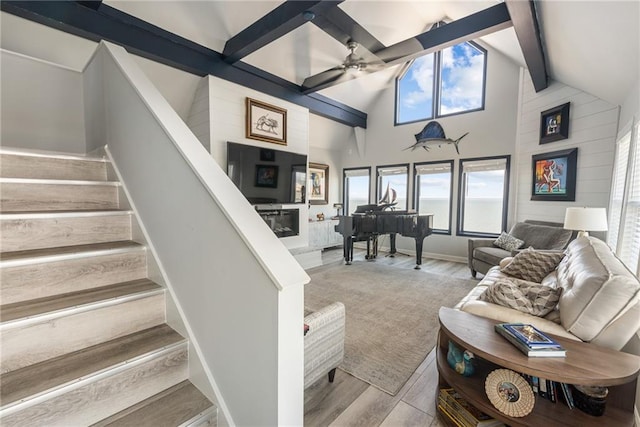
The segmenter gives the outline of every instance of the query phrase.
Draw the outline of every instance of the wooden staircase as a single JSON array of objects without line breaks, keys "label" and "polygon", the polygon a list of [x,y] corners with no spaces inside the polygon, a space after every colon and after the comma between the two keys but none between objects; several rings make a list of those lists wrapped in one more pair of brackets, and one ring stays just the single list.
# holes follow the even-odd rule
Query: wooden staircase
[{"label": "wooden staircase", "polygon": [[132,241],[132,211],[120,209],[120,183],[107,181],[109,163],[105,159],[30,153],[4,149],[0,154],[0,425],[5,426],[199,426],[217,425],[217,408],[188,379],[188,341],[165,323],[165,289],[147,278],[147,252],[144,246]]}]

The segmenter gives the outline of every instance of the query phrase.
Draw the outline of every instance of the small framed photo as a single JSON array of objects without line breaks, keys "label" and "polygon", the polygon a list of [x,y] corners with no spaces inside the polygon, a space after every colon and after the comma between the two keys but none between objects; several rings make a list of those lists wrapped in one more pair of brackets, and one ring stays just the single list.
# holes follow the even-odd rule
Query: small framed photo
[{"label": "small framed photo", "polygon": [[329,167],[328,165],[310,162],[309,165],[308,184],[307,188],[309,189],[309,203],[315,205],[328,204]]},{"label": "small framed photo", "polygon": [[255,186],[258,187],[277,188],[278,184],[278,166],[272,165],[256,165],[256,171]]},{"label": "small framed photo", "polygon": [[284,145],[287,145],[286,132],[287,134],[287,110],[271,105],[250,98],[246,98],[246,137],[252,139]]},{"label": "small framed photo", "polygon": [[275,161],[275,154],[276,156],[275,150],[271,149],[260,149],[260,161],[267,161],[271,162]]},{"label": "small framed photo", "polygon": [[540,144],[544,144],[568,138],[569,130],[569,119],[570,103],[567,103],[545,111],[541,112],[540,129]]},{"label": "small framed photo", "polygon": [[577,161],[577,148],[554,152],[538,154],[532,156],[532,191],[531,200],[560,201],[575,201]]}]

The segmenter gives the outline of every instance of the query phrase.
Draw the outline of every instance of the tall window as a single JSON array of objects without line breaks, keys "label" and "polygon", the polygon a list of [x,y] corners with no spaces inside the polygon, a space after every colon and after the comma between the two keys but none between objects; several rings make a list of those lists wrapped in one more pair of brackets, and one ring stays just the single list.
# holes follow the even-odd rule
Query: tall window
[{"label": "tall window", "polygon": [[612,188],[609,207],[609,230],[607,234],[607,242],[629,269],[637,275],[640,274],[640,132],[640,124],[635,123],[631,130],[618,140],[616,147],[616,158],[614,166]]},{"label": "tall window", "polygon": [[[439,117],[484,109],[486,65],[487,52],[477,44],[469,41],[418,58],[412,61],[398,78],[396,82],[396,125],[431,119]],[[438,26],[447,25],[439,22]]]},{"label": "tall window", "polygon": [[365,205],[370,203],[369,199],[370,191],[370,179],[371,167],[364,167],[362,168],[347,168],[343,170],[344,182],[343,180],[344,198],[344,214],[349,215],[353,213],[359,205]]},{"label": "tall window", "polygon": [[458,230],[458,235],[487,236],[498,236],[506,227],[508,199],[509,176],[510,156],[501,156],[475,159],[461,159],[460,164]]},{"label": "tall window", "polygon": [[450,218],[451,214],[453,166],[453,160],[444,162],[435,162],[415,163],[414,168],[415,181],[414,192],[415,208],[419,215],[429,214],[433,214],[433,228],[435,233],[451,234]]},{"label": "tall window", "polygon": [[408,209],[408,188],[409,164],[394,165],[378,166],[376,170],[377,172],[377,188],[376,192],[377,198],[376,202],[379,202],[387,198],[387,193],[390,199],[395,196],[397,204],[393,207],[397,210],[404,210]]}]

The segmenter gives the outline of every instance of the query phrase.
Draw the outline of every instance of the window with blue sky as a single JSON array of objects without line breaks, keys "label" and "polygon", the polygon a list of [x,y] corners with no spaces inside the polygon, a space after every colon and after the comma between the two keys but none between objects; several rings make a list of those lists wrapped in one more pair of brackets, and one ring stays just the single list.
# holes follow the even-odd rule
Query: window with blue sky
[{"label": "window with blue sky", "polygon": [[397,80],[396,89],[396,124],[402,124],[431,119],[448,115],[480,110],[484,108],[484,97],[486,66],[486,51],[473,42],[464,42],[441,51],[423,56],[413,60]]},{"label": "window with blue sky", "polygon": [[370,184],[370,167],[364,167],[362,168],[348,168],[343,170],[344,182],[343,180],[344,198],[344,215],[350,215],[355,212],[356,208],[361,205],[369,204]]}]

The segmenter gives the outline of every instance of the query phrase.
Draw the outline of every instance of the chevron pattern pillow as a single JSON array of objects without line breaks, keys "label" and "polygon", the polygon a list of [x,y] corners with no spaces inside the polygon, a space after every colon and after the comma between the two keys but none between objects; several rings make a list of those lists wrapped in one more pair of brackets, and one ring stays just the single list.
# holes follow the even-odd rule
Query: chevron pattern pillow
[{"label": "chevron pattern pillow", "polygon": [[562,288],[554,288],[517,279],[500,279],[488,286],[486,290],[479,296],[479,299],[485,301],[508,307],[523,312],[536,316],[544,316],[553,311],[559,301],[560,296],[562,292]]},{"label": "chevron pattern pillow", "polygon": [[494,245],[510,252],[518,249],[523,246],[525,242],[503,231],[500,236],[493,242]]},{"label": "chevron pattern pillow", "polygon": [[501,269],[503,273],[528,281],[540,283],[544,277],[556,268],[564,256],[564,253],[559,252],[537,251],[530,247],[518,253],[511,262]]}]

